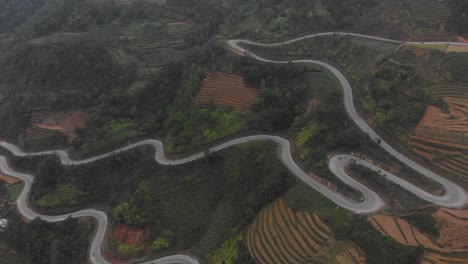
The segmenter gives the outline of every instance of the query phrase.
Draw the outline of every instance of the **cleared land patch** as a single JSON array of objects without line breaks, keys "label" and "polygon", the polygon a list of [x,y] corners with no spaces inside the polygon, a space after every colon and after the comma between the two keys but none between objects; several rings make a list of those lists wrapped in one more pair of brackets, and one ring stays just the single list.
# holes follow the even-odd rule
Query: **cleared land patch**
[{"label": "cleared land patch", "polygon": [[[250,254],[260,263],[303,263],[310,258],[319,258],[326,263],[365,263],[365,255],[356,245],[348,243],[338,243],[333,240],[331,231],[327,225],[315,214],[311,214],[307,212],[296,212],[287,207],[283,199],[279,199],[262,210],[247,230],[247,244]],[[334,255],[329,253],[334,251]],[[326,255],[326,259],[322,257]]]},{"label": "cleared land patch", "polygon": [[130,256],[125,254],[125,252],[121,252],[122,248],[129,247],[127,248],[135,247],[139,248],[147,253],[150,251],[150,245],[148,241],[150,234],[150,227],[142,229],[132,228],[126,225],[122,224],[116,224],[108,233],[108,239],[112,244],[117,246],[113,250],[109,250],[106,254],[108,256],[112,259],[124,259]]},{"label": "cleared land patch", "polygon": [[39,135],[41,133],[47,133],[47,131],[56,132],[60,132],[64,134],[68,137],[69,142],[73,141],[77,136],[75,132],[76,127],[83,128],[85,127],[88,120],[87,115],[83,112],[76,111],[72,112],[39,112],[31,114],[31,125],[26,132],[31,135],[35,133]]},{"label": "cleared land patch", "polygon": [[9,184],[13,184],[18,182],[19,180],[16,178],[0,173],[0,180],[4,181]]},{"label": "cleared land patch", "polygon": [[196,102],[200,104],[208,104],[211,100],[215,104],[221,106],[234,108],[240,110],[248,110],[260,94],[260,90],[248,87],[244,80],[241,76],[217,72],[208,72],[205,79],[203,81],[199,91],[195,98]]}]

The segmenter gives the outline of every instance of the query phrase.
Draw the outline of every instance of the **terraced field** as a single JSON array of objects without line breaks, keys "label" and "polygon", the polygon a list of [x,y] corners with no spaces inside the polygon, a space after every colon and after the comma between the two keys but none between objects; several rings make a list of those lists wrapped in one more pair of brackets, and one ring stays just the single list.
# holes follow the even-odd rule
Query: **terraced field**
[{"label": "terraced field", "polygon": [[[312,214],[305,212],[294,212],[291,208],[287,208],[283,199],[280,199],[262,210],[258,215],[247,231],[247,242],[248,248],[252,256],[260,263],[270,264],[277,263],[305,263],[308,257],[319,254],[321,249],[326,246],[333,245],[333,239],[331,231],[328,227],[316,214]],[[348,246],[334,257],[334,263],[361,263],[365,263],[365,257],[361,255],[360,251],[352,246]]]},{"label": "terraced field", "polygon": [[195,99],[196,102],[200,104],[207,104],[212,100],[217,105],[227,107],[231,107],[240,110],[245,110],[249,109],[259,95],[261,90],[251,88],[247,86],[244,80],[241,76],[217,72],[208,72]]},{"label": "terraced field", "polygon": [[452,86],[446,86],[436,89],[433,95],[441,98],[447,103],[449,111],[445,112],[434,106],[428,106],[424,116],[413,133],[410,137],[409,144],[413,152],[422,157],[430,161],[434,165],[441,170],[468,182],[468,176],[466,172],[468,171],[468,87]]},{"label": "terraced field", "polygon": [[392,238],[396,241],[400,243],[405,245],[418,246],[420,245],[428,249],[434,250],[442,252],[449,252],[449,249],[443,248],[433,242],[429,237],[422,233],[417,229],[412,226],[407,222],[400,218],[388,215],[379,215],[371,216],[368,218],[371,224],[380,232],[384,235],[388,236]]},{"label": "terraced field", "polygon": [[458,216],[460,214],[467,214],[468,210],[460,210],[440,209],[432,214],[440,227],[440,234],[436,241],[433,240],[424,234],[404,220],[395,216],[387,215],[376,215],[368,218],[371,223],[378,231],[387,236],[391,237],[396,241],[402,244],[416,246],[420,245],[424,246],[426,250],[423,256],[421,264],[457,264],[468,263],[468,248],[465,236],[468,225],[468,218],[463,219]]},{"label": "terraced field", "polygon": [[408,6],[413,22],[416,26],[430,28],[442,28],[448,18],[449,12],[446,3],[441,1],[435,0],[405,0],[407,6]]},{"label": "terraced field", "polygon": [[468,251],[468,240],[466,239],[466,235],[468,232],[468,210],[459,210],[449,209],[443,208],[445,209],[440,209],[432,214],[435,219],[436,219],[439,230],[439,235],[436,242],[445,247],[457,250],[464,250]]}]

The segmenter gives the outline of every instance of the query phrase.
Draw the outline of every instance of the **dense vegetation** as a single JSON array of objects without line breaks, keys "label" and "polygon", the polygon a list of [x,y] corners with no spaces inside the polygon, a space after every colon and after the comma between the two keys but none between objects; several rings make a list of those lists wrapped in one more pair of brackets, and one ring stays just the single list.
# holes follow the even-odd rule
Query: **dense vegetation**
[{"label": "dense vegetation", "polygon": [[18,214],[13,206],[4,210],[5,216],[9,221],[8,226],[2,238],[12,249],[18,252],[32,263],[39,263],[43,264],[54,263],[85,263],[87,260],[87,250],[93,229],[93,223],[88,221],[80,222],[76,219],[68,219],[62,222],[51,224],[37,218],[29,223],[25,223]]},{"label": "dense vegetation", "polygon": [[[341,91],[335,79],[321,69],[304,65],[269,65],[226,52],[223,39],[243,37],[266,41],[324,30],[354,31],[399,38],[412,32],[401,1],[355,0],[227,0],[172,0],[162,5],[156,1],[130,1],[120,6],[109,0],[0,0],[0,133],[2,138],[19,142],[23,148],[64,147],[68,144],[64,135],[56,132],[47,140],[30,140],[28,136],[32,113],[40,111],[60,111],[83,110],[89,117],[88,127],[76,130],[77,138],[70,146],[74,154],[87,155],[113,148],[134,138],[155,137],[163,139],[170,153],[186,153],[231,136],[261,132],[281,134],[294,142],[297,156],[304,168],[333,183],[342,192],[356,194],[333,176],[327,168],[327,155],[332,152],[360,151],[382,161],[393,161],[353,124],[344,111]],[[244,230],[260,209],[282,194],[292,208],[316,212],[327,221],[339,238],[354,241],[368,253],[370,263],[411,263],[419,258],[422,249],[403,247],[385,239],[362,219],[350,219],[347,212],[337,210],[334,204],[291,177],[279,161],[272,144],[255,143],[216,153],[207,153],[203,160],[180,166],[162,166],[154,162],[151,149],[142,148],[95,163],[82,166],[62,166],[56,157],[13,158],[5,152],[14,167],[37,175],[30,199],[32,205],[47,213],[58,213],[95,205],[106,206],[113,224],[123,224],[137,229],[150,228],[149,252],[140,245],[109,243],[126,257],[138,257],[144,254],[162,255],[176,251],[187,251],[210,263],[253,263],[245,244]],[[394,45],[334,37],[317,39],[271,50],[255,50],[268,57],[289,59],[307,56],[334,62],[348,74],[356,90],[356,101],[371,123],[404,143],[428,103],[444,106],[441,101],[430,97],[431,89],[442,83],[466,82],[468,62],[459,55],[445,55],[435,50],[417,56],[417,48],[398,48]],[[83,262],[90,232],[90,224],[77,224],[75,220],[53,225],[36,220],[27,225],[14,217],[8,243],[25,254],[35,263]],[[194,98],[208,70],[241,75],[250,86],[260,89],[260,98],[246,111],[220,107],[212,103],[200,106],[194,103]],[[451,14],[446,29],[458,34],[466,33],[466,4],[462,1],[448,1]],[[431,235],[436,235],[433,222],[427,215],[416,214],[406,219]],[[391,198],[406,199],[406,194],[394,198],[395,187],[385,181],[376,187],[390,194]],[[185,25],[182,31],[173,25]]]},{"label": "dense vegetation", "polygon": [[[130,226],[139,227],[152,226],[152,234],[148,239],[153,246],[153,251],[159,253],[170,252],[174,250],[184,250],[206,259],[217,251],[220,246],[242,233],[262,206],[283,194],[292,183],[292,178],[278,160],[274,144],[254,143],[248,145],[238,146],[222,152],[209,154],[203,160],[175,167],[158,165],[154,160],[149,149],[145,148],[121,154],[109,159],[83,166],[71,166],[63,168],[58,166],[56,157],[40,158],[13,158],[15,166],[35,171],[38,166],[37,182],[34,186],[31,195],[32,203],[43,208],[54,207],[48,213],[69,211],[69,206],[88,206],[92,204],[109,204],[112,209],[111,216],[114,223],[123,223]],[[72,192],[67,192],[62,195],[61,188],[73,185],[82,196],[72,197]]]},{"label": "dense vegetation", "polygon": [[468,29],[466,26],[468,23],[468,4],[466,1],[460,0],[450,0],[449,2],[448,0],[448,5],[451,12],[450,11],[451,14],[448,21],[448,29],[455,32],[459,34],[466,34],[468,33]]},{"label": "dense vegetation", "polygon": [[408,216],[403,217],[403,218],[423,232],[426,233],[436,239],[439,235],[439,228],[438,230],[436,221],[432,215],[431,212],[421,211],[422,212],[417,212]]}]

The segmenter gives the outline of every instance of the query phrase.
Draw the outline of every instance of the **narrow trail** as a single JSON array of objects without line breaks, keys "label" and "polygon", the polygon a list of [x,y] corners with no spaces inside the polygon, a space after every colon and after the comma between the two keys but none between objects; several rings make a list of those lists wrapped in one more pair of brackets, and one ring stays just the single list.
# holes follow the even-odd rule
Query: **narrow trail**
[{"label": "narrow trail", "polygon": [[[258,43],[246,40],[231,40],[227,42],[229,46],[259,61],[278,64],[297,63],[308,63],[321,66],[329,70],[339,81],[343,89],[345,108],[348,114],[358,127],[375,141],[380,141],[380,146],[398,160],[425,176],[437,182],[445,188],[445,193],[440,196],[433,195],[373,164],[357,157],[346,154],[329,157],[328,166],[332,172],[345,183],[359,191],[363,194],[363,200],[359,202],[354,201],[341,194],[334,191],[312,178],[295,163],[291,154],[290,142],[286,139],[277,136],[267,135],[257,135],[238,138],[224,143],[207,150],[211,152],[216,152],[236,145],[254,141],[263,140],[271,141],[279,147],[283,164],[296,176],[304,182],[340,206],[355,213],[368,214],[378,211],[384,207],[384,201],[373,191],[346,174],[345,167],[354,163],[359,164],[379,173],[382,177],[404,188],[424,200],[449,208],[460,208],[465,205],[468,197],[465,191],[457,185],[416,163],[397,151],[381,138],[377,134],[359,115],[354,106],[351,86],[342,73],[331,65],[320,61],[307,59],[288,61],[275,61],[262,58],[238,45],[242,43],[257,46],[279,46],[314,37],[338,35],[352,36],[367,39],[403,44],[405,42],[376,37],[350,33],[329,32],[310,35],[280,43],[266,44]],[[69,217],[92,217],[96,219],[98,225],[89,250],[89,257],[92,263],[99,264],[109,264],[102,254],[101,249],[108,223],[107,216],[104,212],[93,209],[87,209],[68,214],[54,216],[38,214],[28,206],[27,200],[34,180],[34,176],[17,172],[10,168],[5,157],[0,156],[0,170],[6,174],[19,179],[26,183],[17,201],[18,210],[25,218],[32,219],[38,217],[49,222],[57,222],[62,221]],[[141,146],[152,146],[155,150],[154,158],[159,163],[165,165],[178,165],[198,160],[204,156],[205,151],[181,159],[173,160],[165,158],[163,142],[156,140],[144,140],[105,154],[82,160],[71,160],[66,151],[56,150],[32,153],[24,152],[14,145],[4,141],[0,141],[1,146],[17,156],[52,155],[58,155],[63,165],[78,165],[98,161],[119,153]],[[198,264],[199,262],[193,257],[185,255],[173,255],[142,263],[147,264]],[[446,44],[449,42],[413,42],[419,44]],[[451,43],[459,45],[468,45],[464,43]]]}]

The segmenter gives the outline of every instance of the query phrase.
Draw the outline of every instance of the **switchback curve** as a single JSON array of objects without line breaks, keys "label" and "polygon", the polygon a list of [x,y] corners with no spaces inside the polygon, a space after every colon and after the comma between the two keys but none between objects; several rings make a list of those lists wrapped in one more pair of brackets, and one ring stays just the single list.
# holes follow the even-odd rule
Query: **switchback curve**
[{"label": "switchback curve", "polygon": [[[295,63],[308,63],[321,66],[333,73],[343,87],[345,108],[350,117],[363,132],[368,134],[375,142],[380,141],[380,146],[396,158],[413,169],[439,183],[446,189],[445,193],[441,196],[432,195],[363,159],[349,155],[337,155],[329,158],[328,164],[331,171],[344,182],[362,193],[364,197],[362,201],[356,202],[334,191],[312,178],[297,165],[292,158],[289,140],[277,136],[261,135],[244,137],[232,140],[214,147],[207,151],[214,152],[239,144],[260,140],[269,140],[274,142],[280,147],[282,162],[289,168],[291,172],[307,184],[340,206],[356,213],[368,214],[379,210],[384,206],[384,202],[376,193],[347,175],[344,169],[348,164],[355,163],[360,164],[372,170],[377,171],[384,177],[418,196],[423,199],[445,207],[458,208],[465,205],[467,198],[467,194],[462,188],[438,175],[430,171],[401,154],[378,136],[359,115],[354,107],[351,86],[342,73],[331,65],[320,61],[312,60],[275,61],[262,58],[237,45],[241,43],[260,46],[276,46],[285,45],[309,38],[331,35],[346,35],[394,43],[405,43],[399,41],[358,34],[337,32],[327,32],[307,36],[283,42],[268,44],[258,43],[246,40],[231,40],[227,42],[229,46],[257,60],[268,63],[285,64],[290,62]],[[49,222],[55,222],[62,221],[68,217],[94,217],[98,221],[98,226],[90,248],[89,257],[93,264],[108,264],[107,260],[102,256],[101,249],[108,223],[106,214],[100,210],[88,209],[68,214],[54,216],[38,214],[28,207],[27,200],[34,179],[32,175],[16,172],[9,167],[5,157],[0,156],[0,169],[4,173],[22,180],[25,184],[17,202],[18,209],[23,216],[29,219],[38,217]],[[82,160],[71,160],[66,151],[57,150],[33,153],[27,153],[22,151],[15,145],[2,141],[0,145],[17,156],[40,155],[58,155],[63,165],[77,165],[97,161],[127,150],[141,146],[148,145],[155,147],[155,161],[165,165],[177,165],[193,161],[202,158],[206,152],[201,152],[182,159],[170,160],[165,157],[163,143],[157,140],[144,140],[102,155]],[[180,264],[199,264],[195,258],[184,255],[173,255],[144,263],[163,264],[175,263]],[[420,44],[437,44],[449,42],[416,42]],[[455,43],[460,46],[464,43]]]}]

